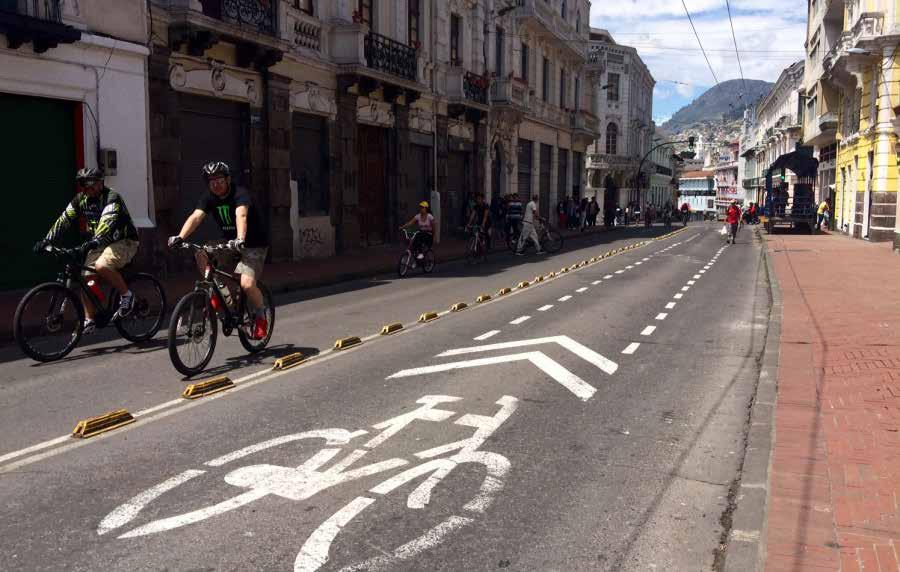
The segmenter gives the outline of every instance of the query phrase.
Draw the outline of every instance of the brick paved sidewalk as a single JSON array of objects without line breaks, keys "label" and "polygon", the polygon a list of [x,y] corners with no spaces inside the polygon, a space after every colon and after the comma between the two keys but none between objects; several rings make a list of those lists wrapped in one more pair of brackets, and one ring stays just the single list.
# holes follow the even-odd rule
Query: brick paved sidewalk
[{"label": "brick paved sidewalk", "polygon": [[816,236],[775,235],[768,237],[768,248],[782,292],[784,305],[770,487],[766,552],[767,571],[900,571],[900,344],[900,258],[885,244],[873,244],[824,233]]}]

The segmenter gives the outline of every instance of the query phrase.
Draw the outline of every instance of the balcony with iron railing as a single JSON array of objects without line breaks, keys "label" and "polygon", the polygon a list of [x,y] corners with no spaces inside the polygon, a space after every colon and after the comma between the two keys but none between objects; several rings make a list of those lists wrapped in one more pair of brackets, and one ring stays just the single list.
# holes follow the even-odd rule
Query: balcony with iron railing
[{"label": "balcony with iron railing", "polygon": [[273,0],[200,0],[203,15],[213,18],[244,28],[265,34],[274,35],[276,29],[275,24],[276,14]]},{"label": "balcony with iron railing", "polygon": [[417,50],[405,44],[374,32],[369,32],[364,39],[364,55],[367,66],[371,69],[387,73],[409,81],[416,81],[417,69]]},{"label": "balcony with iron railing", "polygon": [[62,16],[62,0],[0,0],[0,32],[7,36],[7,48],[16,49],[28,42],[32,43],[34,52],[42,53],[63,43],[72,43],[79,40],[81,36],[80,31],[64,23]]},{"label": "balcony with iron railing", "polygon": [[490,81],[487,77],[468,71],[461,67],[453,67],[447,70],[447,95],[452,101],[461,102],[468,102],[483,105],[487,105],[489,92]]}]

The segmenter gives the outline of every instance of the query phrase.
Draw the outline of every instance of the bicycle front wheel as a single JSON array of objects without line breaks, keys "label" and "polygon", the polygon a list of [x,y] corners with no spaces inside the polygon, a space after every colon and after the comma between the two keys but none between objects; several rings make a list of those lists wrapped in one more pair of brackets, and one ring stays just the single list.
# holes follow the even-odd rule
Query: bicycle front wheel
[{"label": "bicycle front wheel", "polygon": [[[134,296],[133,308],[129,315],[115,320],[115,325],[117,329],[124,338],[132,342],[142,342],[150,339],[160,330],[166,311],[166,300],[164,291],[160,283],[152,276],[145,274],[138,274],[128,279],[128,285]],[[115,307],[118,303],[119,296],[117,291],[113,302]]]},{"label": "bicycle front wheel", "polygon": [[412,256],[411,251],[407,250],[407,251],[403,253],[398,264],[398,276],[401,278],[405,277],[408,273],[411,266],[413,257]]},{"label": "bicycle front wheel", "polygon": [[479,251],[478,237],[473,236],[468,240],[466,254],[466,259],[469,264],[476,264],[480,256]]},{"label": "bicycle front wheel", "polygon": [[59,283],[51,282],[35,287],[25,295],[19,304],[14,315],[14,338],[25,354],[36,361],[47,362],[58,360],[64,357],[75,348],[82,334],[84,315],[83,306],[71,290]]},{"label": "bicycle front wheel", "polygon": [[170,358],[177,371],[188,377],[201,373],[210,361],[215,349],[218,331],[217,316],[210,305],[208,295],[205,291],[197,290],[186,295],[179,301],[174,310],[170,321],[168,335],[168,346]]},{"label": "bicycle front wheel", "polygon": [[563,245],[563,238],[557,231],[550,229],[546,233],[542,242],[542,248],[551,254],[559,251]]},{"label": "bicycle front wheel", "polygon": [[254,333],[256,316],[256,308],[250,308],[247,304],[247,296],[242,294],[242,299],[244,322],[243,326],[238,328],[238,333],[239,339],[243,347],[250,353],[256,353],[264,349],[268,344],[271,339],[274,330],[275,322],[275,306],[270,292],[266,286],[258,282],[257,285],[261,292],[266,310],[264,318],[267,324],[265,335],[261,338],[254,338],[252,334]]},{"label": "bicycle front wheel", "polygon": [[424,253],[424,258],[422,262],[422,268],[424,273],[428,274],[432,272],[434,268],[435,264],[435,258],[433,250],[429,249]]}]

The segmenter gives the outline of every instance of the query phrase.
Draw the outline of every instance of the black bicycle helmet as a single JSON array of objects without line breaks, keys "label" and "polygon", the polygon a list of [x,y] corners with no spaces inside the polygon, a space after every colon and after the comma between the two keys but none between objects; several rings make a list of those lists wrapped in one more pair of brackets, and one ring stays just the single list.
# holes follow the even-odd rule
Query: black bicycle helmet
[{"label": "black bicycle helmet", "polygon": [[89,168],[83,168],[78,171],[76,175],[76,182],[81,182],[93,180],[100,180],[104,178],[103,171],[99,169],[95,168],[87,167]]},{"label": "black bicycle helmet", "polygon": [[215,176],[230,176],[230,168],[226,163],[219,161],[213,161],[215,162],[210,162],[203,166],[202,170],[204,178],[208,179]]}]

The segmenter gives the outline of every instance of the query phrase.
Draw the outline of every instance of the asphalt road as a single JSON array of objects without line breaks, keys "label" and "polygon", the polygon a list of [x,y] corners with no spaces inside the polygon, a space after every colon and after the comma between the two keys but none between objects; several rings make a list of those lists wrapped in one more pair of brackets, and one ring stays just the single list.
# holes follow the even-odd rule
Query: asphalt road
[{"label": "asphalt road", "polygon": [[[274,352],[320,351],[320,357],[287,372],[264,373],[266,363],[242,360],[236,340],[222,342],[212,366],[240,381],[234,389],[196,401],[174,401],[183,386],[160,347],[140,348],[110,341],[79,349],[67,362],[38,367],[7,357],[0,380],[3,413],[0,425],[0,562],[9,570],[490,570],[705,570],[713,567],[729,508],[729,490],[738,473],[768,317],[768,289],[759,246],[745,229],[737,245],[726,247],[713,226],[697,227],[470,309],[338,353],[326,350],[337,336],[370,334],[388,321],[413,322],[421,312],[445,307],[649,237],[643,229],[586,240],[551,258],[500,258],[476,270],[451,264],[432,277],[362,281],[280,300]],[[133,425],[84,441],[63,437],[78,418],[123,406],[142,413]]]}]

